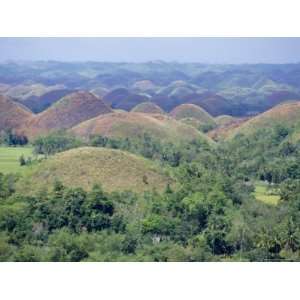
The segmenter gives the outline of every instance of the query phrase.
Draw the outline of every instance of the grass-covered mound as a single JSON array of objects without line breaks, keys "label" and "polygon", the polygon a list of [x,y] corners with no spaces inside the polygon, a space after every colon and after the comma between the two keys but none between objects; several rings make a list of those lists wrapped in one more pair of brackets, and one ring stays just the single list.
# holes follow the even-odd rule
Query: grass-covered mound
[{"label": "grass-covered mound", "polygon": [[221,115],[215,118],[215,122],[216,122],[218,126],[223,126],[231,123],[235,121],[238,118],[228,115]]},{"label": "grass-covered mound", "polygon": [[247,135],[253,133],[257,130],[264,128],[265,129],[272,128],[277,125],[288,127],[293,127],[300,119],[300,102],[288,102],[280,104],[265,112],[256,116],[256,117],[250,119],[246,122],[242,124],[234,130],[232,132],[229,136],[231,137],[242,133]]},{"label": "grass-covered mound", "polygon": [[197,139],[205,139],[207,142],[211,140],[192,127],[184,124],[168,116],[158,114],[154,115],[141,113],[135,113],[131,112],[129,113],[113,113],[100,116],[82,123],[74,127],[71,131],[76,135],[85,138],[95,135],[99,135],[116,138],[129,138],[143,136],[147,134],[156,138],[157,139],[161,139],[167,142],[180,143],[178,142],[191,141]]},{"label": "grass-covered mound", "polygon": [[198,106],[193,104],[182,104],[173,109],[170,113],[171,116],[178,120],[186,119],[188,118],[192,118],[197,120],[203,124],[212,125],[216,125],[216,123],[212,116],[209,115],[205,110]]},{"label": "grass-covered mound", "polygon": [[22,130],[22,129],[27,121],[31,119],[34,115],[30,110],[26,108],[22,105],[13,101],[12,99],[6,96],[0,95],[0,131],[2,130],[9,129]]},{"label": "grass-covered mound", "polygon": [[230,122],[226,123],[226,121],[224,125],[220,125],[218,126],[214,129],[208,132],[208,136],[214,140],[217,141],[225,140],[226,139],[233,134],[231,133],[233,132],[249,119],[250,118],[244,117],[246,118],[235,118]]},{"label": "grass-covered mound", "polygon": [[83,91],[79,91],[68,95],[64,97],[46,110],[39,114],[28,123],[26,132],[29,137],[34,137],[41,134],[47,133],[54,130],[67,129],[72,127],[84,121],[99,115],[111,112],[112,110],[100,99],[91,93]]},{"label": "grass-covered mound", "polygon": [[138,156],[122,151],[103,148],[83,147],[62,152],[46,159],[39,163],[27,167],[26,174],[19,182],[17,188],[21,193],[28,193],[52,187],[54,182],[58,180],[68,187],[81,187],[89,190],[95,184],[101,184],[106,191],[115,191],[130,190],[136,192],[141,192],[155,189],[158,191],[163,191],[167,185],[175,182],[169,176],[163,173],[162,169],[158,167],[150,161]]},{"label": "grass-covered mound", "polygon": [[146,113],[153,114],[164,114],[164,112],[159,106],[152,102],[143,102],[134,107],[131,111],[134,112]]}]

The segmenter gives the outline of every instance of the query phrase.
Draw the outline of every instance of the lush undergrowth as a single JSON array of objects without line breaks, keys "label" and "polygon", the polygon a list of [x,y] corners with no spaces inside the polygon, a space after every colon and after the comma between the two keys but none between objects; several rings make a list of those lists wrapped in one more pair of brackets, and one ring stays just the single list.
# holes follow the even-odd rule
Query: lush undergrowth
[{"label": "lush undergrowth", "polygon": [[[112,139],[95,135],[88,141],[81,141],[62,132],[38,139],[33,143],[34,153],[46,156],[40,161],[34,161],[23,165],[24,175],[0,175],[0,260],[5,261],[284,261],[300,261],[300,202],[299,154],[297,144],[288,143],[290,131],[284,126],[255,132],[253,136],[239,135],[227,142],[214,146],[202,140],[174,144],[155,139],[147,135],[124,139]],[[176,184],[139,172],[133,181],[134,172],[123,173],[130,166],[113,153],[136,158],[138,163],[145,162],[167,171]],[[111,157],[114,161],[110,169],[118,172],[129,181],[119,189],[109,188],[105,182],[117,183],[118,175],[100,167],[109,163]],[[160,189],[148,189],[136,192],[129,184],[136,180],[138,186],[152,185],[152,180],[159,180],[154,185],[162,184]],[[91,180],[91,169],[99,180],[85,185],[79,184],[85,180]],[[64,178],[73,172],[77,174],[73,184]],[[67,160],[72,153],[76,154],[71,161]],[[33,186],[31,194],[25,191]],[[37,168],[40,172],[30,173]],[[45,177],[54,179],[48,182]],[[57,165],[52,164],[58,158]],[[26,179],[31,180],[25,185]]]}]

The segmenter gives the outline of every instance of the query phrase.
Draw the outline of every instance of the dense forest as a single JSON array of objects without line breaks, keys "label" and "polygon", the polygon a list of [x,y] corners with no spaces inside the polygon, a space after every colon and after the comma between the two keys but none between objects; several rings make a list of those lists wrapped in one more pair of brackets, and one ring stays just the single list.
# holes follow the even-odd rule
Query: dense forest
[{"label": "dense forest", "polygon": [[[88,190],[78,187],[68,187],[57,179],[51,188],[26,195],[18,185],[20,175],[10,174],[0,175],[0,260],[5,261],[284,261],[298,261],[300,252],[300,181],[299,146],[285,141],[290,129],[283,126],[276,126],[270,130],[263,129],[248,136],[240,134],[230,140],[212,146],[203,139],[181,144],[165,143],[148,135],[134,138],[118,139],[99,136],[92,136],[87,142],[62,131],[39,137],[32,143],[35,155],[29,160],[20,159],[20,164],[25,166],[39,164],[41,160],[46,160],[59,152],[84,146],[118,149],[150,159],[172,173],[177,182],[175,186],[166,185],[165,190],[160,193],[154,189],[143,193],[136,193],[129,190],[109,192],[103,189],[100,182]],[[266,182],[270,193],[276,193],[281,197],[276,206],[255,200],[255,183],[260,180]],[[2,140],[3,144],[11,145],[16,139],[9,131]]]}]

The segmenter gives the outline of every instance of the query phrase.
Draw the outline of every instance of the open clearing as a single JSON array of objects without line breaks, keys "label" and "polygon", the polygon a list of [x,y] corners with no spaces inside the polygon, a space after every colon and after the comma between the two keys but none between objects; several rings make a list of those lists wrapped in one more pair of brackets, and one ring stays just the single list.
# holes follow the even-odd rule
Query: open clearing
[{"label": "open clearing", "polygon": [[22,172],[23,168],[23,167],[20,166],[19,159],[22,154],[25,158],[32,157],[33,155],[32,150],[34,150],[30,147],[0,147],[0,173],[7,174],[7,173],[11,173]]},{"label": "open clearing", "polygon": [[263,182],[256,182],[255,186],[255,190],[254,195],[256,199],[270,205],[277,205],[279,200],[280,200],[280,196],[277,194],[276,190],[273,189],[267,186],[269,185]]}]

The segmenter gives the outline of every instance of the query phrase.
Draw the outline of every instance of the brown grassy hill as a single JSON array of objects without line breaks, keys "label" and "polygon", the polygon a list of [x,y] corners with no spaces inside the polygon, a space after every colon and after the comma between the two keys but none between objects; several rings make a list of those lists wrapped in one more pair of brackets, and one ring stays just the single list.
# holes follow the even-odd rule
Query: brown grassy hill
[{"label": "brown grassy hill", "polygon": [[197,93],[188,95],[184,98],[184,102],[187,103],[191,103],[197,105],[201,107],[212,116],[216,116],[226,114],[231,114],[232,110],[232,106],[230,102],[226,99],[220,96],[210,92],[206,92],[199,94]]},{"label": "brown grassy hill", "polygon": [[233,136],[238,133],[249,134],[260,128],[268,128],[272,127],[277,124],[283,125],[288,127],[296,124],[300,119],[300,102],[296,102],[292,101],[294,102],[289,102],[280,104],[267,111],[256,116],[250,119],[234,130],[229,136]]},{"label": "brown grassy hill", "polygon": [[238,118],[228,115],[221,115],[215,118],[215,122],[216,122],[218,126],[224,126],[233,122]]},{"label": "brown grassy hill", "polygon": [[152,102],[143,102],[134,107],[131,111],[134,112],[146,113],[151,114],[164,114],[164,112],[159,106]]},{"label": "brown grassy hill", "polygon": [[212,116],[211,116],[204,110],[200,107],[196,105],[192,104],[183,104],[174,108],[170,113],[171,116],[178,120],[180,120],[184,119],[191,118],[198,120],[201,124],[216,125],[216,123]]},{"label": "brown grassy hill", "polygon": [[28,128],[26,132],[29,137],[34,137],[40,134],[46,133],[50,131],[62,129],[67,129],[73,127],[73,126],[98,115],[113,112],[103,101],[92,94],[88,92],[83,91],[79,91],[68,95],[64,97],[46,110],[39,114],[29,122],[28,122],[27,126]]},{"label": "brown grassy hill", "polygon": [[30,97],[34,96],[39,97],[51,91],[58,90],[58,89],[62,89],[65,87],[62,85],[57,85],[47,86],[43,84],[37,83],[35,84],[18,84],[20,85],[12,86],[8,91],[7,89],[6,95],[18,100],[22,101]]},{"label": "brown grassy hill", "polygon": [[220,141],[225,139],[229,137],[232,133],[233,132],[248,120],[251,118],[246,117],[244,118],[236,118],[230,122],[228,122],[223,125],[221,125],[214,129],[208,132],[207,135],[211,138],[216,141]]},{"label": "brown grassy hill", "polygon": [[86,138],[92,135],[99,135],[118,138],[132,138],[142,136],[146,133],[156,138],[176,143],[183,141],[190,141],[195,139],[202,138],[209,141],[208,138],[192,127],[184,124],[168,116],[159,114],[153,115],[141,113],[127,112],[129,113],[113,113],[99,116],[95,118],[82,123],[76,126],[72,130],[72,132],[79,136]]},{"label": "brown grassy hill", "polygon": [[63,97],[75,91],[69,89],[63,88],[65,89],[61,89],[53,90],[44,94],[40,96],[34,96],[36,95],[27,98],[21,102],[21,103],[27,107],[32,111],[35,113],[39,113],[46,109],[56,102],[60,100]]},{"label": "brown grassy hill", "polygon": [[132,92],[125,88],[118,88],[113,90],[106,94],[103,98],[104,101],[113,108],[116,109],[122,109],[128,111],[129,111],[138,104],[149,100],[149,98],[147,95],[143,94],[132,93]]},{"label": "brown grassy hill", "polygon": [[63,184],[69,187],[81,187],[89,190],[95,184],[101,184],[106,191],[114,191],[131,190],[137,192],[142,192],[151,190],[155,188],[158,191],[163,191],[168,184],[174,185],[175,181],[163,171],[163,169],[152,162],[141,157],[123,151],[103,148],[89,147],[84,147],[66,151],[49,158],[36,165],[28,166],[26,171],[26,175],[18,183],[17,189],[26,194],[38,190],[51,188],[56,179],[60,180]]},{"label": "brown grassy hill", "polygon": [[6,96],[0,95],[0,131],[6,129],[14,129],[18,131],[22,131],[26,122],[33,118],[34,114],[28,109],[22,105],[16,102],[15,102],[10,98]]}]

